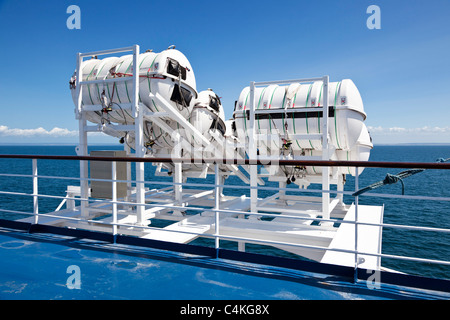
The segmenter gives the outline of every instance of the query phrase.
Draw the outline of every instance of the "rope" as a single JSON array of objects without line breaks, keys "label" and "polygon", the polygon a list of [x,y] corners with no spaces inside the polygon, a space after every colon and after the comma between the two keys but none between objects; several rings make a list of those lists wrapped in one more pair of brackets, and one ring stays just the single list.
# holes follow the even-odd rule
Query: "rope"
[{"label": "rope", "polygon": [[[400,181],[402,185],[402,195],[404,195],[404,184],[403,179],[407,178],[408,177],[421,172],[425,170],[426,169],[410,169],[401,172],[395,175],[388,173],[387,174],[384,180],[375,183],[359,190],[352,194],[352,196],[358,196],[364,193],[382,186],[390,184],[394,184]],[[450,158],[444,159],[445,158],[440,158],[435,161],[437,162],[441,162],[441,163],[445,162],[450,161]]]}]

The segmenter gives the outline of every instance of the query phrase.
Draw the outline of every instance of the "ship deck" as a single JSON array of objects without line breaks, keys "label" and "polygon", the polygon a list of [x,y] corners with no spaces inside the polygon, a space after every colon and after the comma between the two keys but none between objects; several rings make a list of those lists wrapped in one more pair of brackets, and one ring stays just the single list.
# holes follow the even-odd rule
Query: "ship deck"
[{"label": "ship deck", "polygon": [[[77,234],[75,229],[55,228],[52,233],[46,232],[46,226],[34,225],[30,230],[5,227],[0,228],[0,255],[2,262],[0,269],[0,299],[43,299],[102,299],[106,300],[125,299],[182,300],[287,300],[410,299],[450,299],[450,292],[414,288],[405,286],[406,277],[397,284],[383,283],[385,279],[403,276],[381,272],[381,281],[375,289],[373,282],[361,280],[353,281],[353,268],[293,260],[284,258],[264,260],[264,256],[221,249],[217,256],[211,255],[215,248],[197,248],[191,245],[177,244],[178,247],[169,248],[134,245],[131,237],[119,237],[115,243],[102,238],[102,233]],[[68,281],[72,274],[70,266],[77,266],[79,270],[79,288],[70,288]],[[148,239],[147,244],[159,244]],[[424,283],[433,283],[425,279]]]}]

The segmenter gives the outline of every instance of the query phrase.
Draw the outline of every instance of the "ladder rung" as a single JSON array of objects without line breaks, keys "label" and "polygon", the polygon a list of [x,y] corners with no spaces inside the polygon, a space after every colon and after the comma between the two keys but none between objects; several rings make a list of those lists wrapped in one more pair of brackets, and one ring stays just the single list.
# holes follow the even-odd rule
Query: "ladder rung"
[{"label": "ladder rung", "polygon": [[82,53],[81,52],[80,57],[85,57],[102,55],[118,53],[132,51],[134,51],[135,47],[133,46],[129,46],[131,47],[126,47],[113,49],[90,52]]}]

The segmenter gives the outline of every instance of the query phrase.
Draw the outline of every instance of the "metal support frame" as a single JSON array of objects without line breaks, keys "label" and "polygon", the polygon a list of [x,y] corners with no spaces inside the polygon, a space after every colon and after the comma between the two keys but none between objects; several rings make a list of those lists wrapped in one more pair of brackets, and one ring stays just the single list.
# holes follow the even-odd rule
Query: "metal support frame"
[{"label": "metal support frame", "polygon": [[[79,143],[76,149],[78,156],[88,156],[88,141],[87,132],[99,131],[99,126],[88,126],[86,121],[85,112],[96,110],[102,106],[95,105],[83,106],[82,99],[83,85],[87,85],[95,83],[106,83],[124,81],[132,81],[132,103],[124,104],[122,108],[131,109],[135,118],[135,122],[134,126],[129,126],[117,125],[115,129],[130,129],[135,131],[135,153],[136,157],[145,157],[145,149],[143,145],[143,117],[144,111],[139,104],[139,68],[137,68],[139,59],[140,49],[139,44],[134,46],[115,49],[82,53],[77,53],[76,86],[76,106],[75,110],[76,118],[79,122]],[[133,76],[115,79],[102,79],[83,81],[81,68],[84,57],[112,54],[133,51]],[[144,217],[145,207],[139,204],[145,204],[144,166],[144,162],[136,162],[136,182],[137,224],[141,226],[144,222]],[[80,197],[85,200],[89,198],[88,169],[88,162],[83,160],[80,163]],[[81,201],[80,207],[81,215],[85,219],[89,218],[88,205],[88,201]],[[131,194],[131,184],[128,184],[127,199]],[[130,165],[127,165],[127,173],[131,173]],[[131,149],[125,147],[128,156]]]},{"label": "metal support frame", "polygon": [[[257,159],[258,137],[255,130],[255,114],[264,113],[264,110],[256,110],[255,97],[255,86],[278,84],[288,84],[302,82],[323,81],[323,107],[315,109],[322,110],[323,118],[321,130],[321,134],[304,134],[299,136],[322,141],[323,150],[321,160],[329,160],[328,143],[328,92],[329,76],[325,77],[267,82],[250,82],[250,89],[248,139],[248,155],[251,163],[247,170],[250,176],[250,212],[249,219],[258,219],[258,185],[261,181],[258,172]],[[134,125],[130,126],[116,125],[114,129],[122,129],[126,131],[134,131],[135,137],[135,156],[142,159],[145,155],[143,131],[144,120],[149,118],[165,130],[172,133],[171,129],[163,123],[153,114],[149,114],[144,105],[139,103],[139,69],[134,66],[132,77],[121,78],[120,81],[132,81],[132,102],[123,106],[131,111],[135,120]],[[79,145],[76,152],[81,156],[87,156],[87,132],[98,131],[99,127],[87,126],[85,112],[95,110],[102,106],[94,105],[82,106],[82,85],[96,83],[114,82],[112,79],[82,81],[81,65],[83,57],[93,55],[94,53],[77,55],[77,102],[76,115],[79,122]],[[188,132],[196,137],[205,148],[217,151],[223,155],[223,146],[212,144],[188,121],[183,117],[162,97],[157,93],[151,93],[151,97],[161,105],[167,115],[179,123]],[[145,162],[136,162],[135,198],[136,208],[136,226],[145,226],[145,183],[144,168]],[[177,208],[172,212],[177,216],[181,216],[180,208],[183,204],[182,184],[183,180],[182,164],[176,161],[174,170],[173,183],[174,204]],[[322,167],[322,216],[324,220],[330,219],[330,184],[329,167]],[[215,247],[219,249],[219,218],[221,186],[223,182],[219,170],[219,164],[215,163],[215,220],[216,224],[215,239]],[[112,176],[113,184],[112,197],[113,201],[112,214],[113,235],[117,235],[117,187],[115,167],[117,162],[113,162],[113,169]],[[80,161],[81,190],[80,194],[82,199],[87,199],[89,194],[87,165],[87,161]],[[96,55],[127,51],[133,51],[133,65],[138,67],[139,55],[139,45],[127,48],[95,52]],[[81,218],[89,219],[88,201],[81,201]],[[127,201],[129,201],[131,194],[131,185],[128,186]],[[284,191],[278,194],[280,199],[285,198]],[[243,241],[238,249],[244,250]],[[179,142],[183,143],[183,138],[178,136]],[[130,149],[125,147],[128,155]],[[327,225],[328,221],[321,224]],[[300,110],[296,112],[308,112]],[[130,175],[129,165],[127,169]],[[177,154],[180,159],[181,154]],[[181,147],[180,143],[176,144]]]},{"label": "metal support frame", "polygon": [[[255,140],[255,82],[250,82],[250,110],[249,135],[248,133],[249,141],[249,156],[250,160],[255,160],[257,157],[257,144]],[[250,185],[251,187],[250,192],[251,204],[250,208],[251,212],[256,213],[258,212],[257,207],[258,196],[257,181],[258,169],[257,165],[250,165]],[[252,216],[254,218],[256,217]]]},{"label": "metal support frame", "polygon": [[[176,205],[182,206],[182,196],[183,198],[182,189],[183,176],[182,169],[182,164],[180,163],[175,163],[174,166],[174,170],[173,177],[174,187],[173,185],[174,191],[175,201]],[[181,216],[182,214],[180,210],[174,210],[174,214],[179,215]]]},{"label": "metal support frame", "polygon": [[[79,122],[79,143],[76,149],[77,156],[88,156],[87,145],[87,133],[85,129],[86,125],[87,125],[85,117],[82,111],[82,94],[83,90],[80,84],[82,81],[82,71],[81,67],[84,55],[81,53],[77,53],[76,85],[76,89],[77,105],[75,110],[76,116]],[[88,165],[86,161],[80,161],[80,178],[82,179],[80,182],[80,196],[83,200],[88,198],[88,188],[89,188],[87,179],[88,177]],[[87,201],[80,201],[80,207],[81,217],[88,218],[89,214],[87,211]]]},{"label": "metal support frame", "polygon": [[[322,111],[323,116],[323,120],[321,124],[321,134],[305,134],[297,136],[307,137],[310,139],[320,139],[322,142],[322,153],[321,160],[327,161],[331,159],[328,149],[329,142],[328,131],[329,120],[328,107],[328,96],[329,76],[327,75],[322,77],[290,80],[258,82],[250,82],[249,122],[249,126],[247,134],[248,138],[248,153],[250,160],[257,159],[257,137],[255,130],[255,114],[260,114],[278,112],[273,110],[255,110],[255,87],[276,84],[284,84],[301,83],[319,81],[323,81],[323,106],[314,110]],[[330,219],[330,171],[329,167],[322,167],[322,215],[323,219]],[[251,204],[251,212],[257,213],[257,203],[258,199],[257,182],[258,177],[257,166],[250,166]],[[299,112],[308,112],[306,107],[304,111],[300,110]],[[321,225],[327,225],[327,222],[322,222]]]},{"label": "metal support frame", "polygon": [[[139,70],[138,66],[140,46],[136,45],[133,48],[133,78],[132,105],[135,121],[135,147],[136,157],[141,158],[145,156],[145,150],[143,140],[143,119],[144,111],[139,104]],[[144,217],[145,207],[138,204],[145,204],[145,186],[143,182],[145,179],[145,162],[136,163],[136,188],[137,218],[137,225],[144,225]]]},{"label": "metal support frame", "polygon": [[[86,125],[85,115],[81,112],[79,122],[79,144],[76,150],[78,156],[88,156],[87,139],[87,132],[83,130]],[[80,163],[80,176],[82,180],[80,182],[80,188],[81,192],[80,195],[82,199],[87,199],[89,193],[88,172],[88,162],[81,160]],[[88,219],[89,215],[87,208],[88,203],[85,201],[81,201],[80,206],[81,216]],[[81,96],[81,87],[78,94]]]},{"label": "metal support frame", "polygon": [[[328,110],[328,92],[329,76],[323,76],[323,102],[322,109],[323,107],[322,135],[323,133],[322,142],[322,160],[327,161],[330,157],[328,149],[328,117],[329,119]],[[330,192],[324,192],[330,190],[330,184],[329,167],[322,167],[322,214],[324,219],[330,219]]]}]

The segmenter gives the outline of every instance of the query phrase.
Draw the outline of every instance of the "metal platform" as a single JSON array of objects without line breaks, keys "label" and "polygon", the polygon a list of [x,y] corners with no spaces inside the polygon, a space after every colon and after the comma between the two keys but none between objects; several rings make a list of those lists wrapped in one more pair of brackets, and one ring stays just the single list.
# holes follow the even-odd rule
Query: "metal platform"
[{"label": "metal platform", "polygon": [[[355,228],[354,224],[356,207],[339,204],[339,199],[333,199],[330,204],[331,210],[330,217],[334,219],[340,216],[340,225],[336,226],[331,223],[312,224],[321,216],[321,198],[289,195],[281,197],[278,193],[266,198],[258,199],[259,213],[254,215],[250,212],[251,198],[243,196],[239,197],[220,196],[220,215],[216,215],[214,190],[183,189],[181,203],[175,200],[175,191],[171,189],[161,190],[155,189],[145,191],[145,202],[147,206],[143,212],[143,225],[137,225],[137,216],[131,207],[136,198],[133,192],[128,199],[118,199],[122,203],[129,203],[120,209],[113,209],[114,204],[109,201],[92,202],[84,208],[90,214],[88,223],[82,219],[80,207],[70,205],[65,209],[49,213],[40,218],[39,223],[54,226],[113,233],[115,219],[118,224],[115,233],[143,238],[176,243],[188,243],[200,237],[213,237],[219,234],[219,229],[216,225],[220,226],[220,239],[238,241],[240,251],[245,251],[245,243],[265,244],[317,261],[351,267],[355,265]],[[358,212],[359,230],[357,250],[366,254],[360,254],[358,263],[360,267],[375,270],[380,270],[381,236],[381,228],[378,224],[382,223],[383,208],[378,206],[359,206]],[[166,220],[170,224],[159,229],[152,227],[152,219]],[[72,198],[78,192],[72,185],[67,192]],[[182,214],[179,210],[193,210],[199,210],[189,215]],[[32,223],[35,217],[29,217],[19,221]],[[113,214],[113,210],[117,210],[117,218]]]}]

